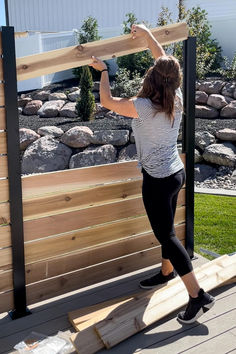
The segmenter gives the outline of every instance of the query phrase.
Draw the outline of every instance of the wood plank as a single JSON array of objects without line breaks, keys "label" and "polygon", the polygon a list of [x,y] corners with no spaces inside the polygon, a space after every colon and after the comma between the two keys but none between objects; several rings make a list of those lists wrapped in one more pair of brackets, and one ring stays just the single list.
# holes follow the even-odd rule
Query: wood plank
[{"label": "wood plank", "polygon": [[6,132],[0,132],[0,154],[6,154],[7,152],[7,137]]},{"label": "wood plank", "polygon": [[13,292],[14,291],[10,291],[5,293],[0,294],[0,313],[6,312],[11,310],[14,309]]},{"label": "wood plank", "polygon": [[6,203],[0,203],[0,226],[2,225],[6,225],[10,223],[10,203],[8,202],[4,202]]},{"label": "wood plank", "polygon": [[[91,56],[94,55],[104,60],[111,59],[117,57],[141,51],[147,49],[147,41],[143,38],[138,38],[135,40],[132,39],[132,35],[128,34],[112,38],[69,47],[55,50],[48,52],[16,59],[17,67],[17,80],[24,80],[35,77],[73,68],[91,63]],[[188,34],[188,28],[186,23],[179,23],[151,29],[153,34],[161,44],[168,44],[187,39]]]},{"label": "wood plank", "polygon": [[2,83],[0,83],[0,106],[4,106],[5,104],[5,97],[4,88],[4,84]]},{"label": "wood plank", "polygon": [[0,156],[0,178],[8,177],[8,163],[7,156]]},{"label": "wood plank", "polygon": [[5,107],[0,107],[0,130],[6,130],[6,120],[5,111]]},{"label": "wood plank", "polygon": [[11,246],[11,230],[9,225],[5,226],[0,226],[0,248],[7,247]]},{"label": "wood plank", "polygon": [[7,270],[12,268],[12,247],[6,247],[8,248],[4,248],[0,249],[0,271],[3,270]]},{"label": "wood plank", "polygon": [[4,59],[0,58],[0,81],[3,81],[3,60]]},{"label": "wood plank", "polygon": [[[148,294],[145,298],[139,298],[135,301],[133,300],[125,304],[119,309],[113,312],[112,315],[96,324],[95,328],[100,337],[107,348],[110,348],[123,340],[147,327],[149,325],[164,317],[164,316],[181,307],[188,302],[188,296],[185,287],[180,278],[177,278],[164,288]],[[229,259],[224,262],[225,257],[221,257],[221,261],[217,261],[218,259],[209,262],[208,266],[203,266],[204,270],[199,269],[196,272],[197,279],[199,279],[201,287],[208,291],[219,285],[219,284],[236,275],[236,255],[231,257],[227,256]]]},{"label": "wood plank", "polygon": [[[44,217],[38,219],[25,221],[24,224],[24,229],[25,241],[34,240],[41,238],[71,231],[86,227],[93,226],[133,216],[146,215],[141,197],[138,197],[127,200],[109,203],[104,205],[86,208],[77,211],[73,211],[61,214]],[[176,212],[175,223],[185,222],[185,207],[179,207]],[[130,213],[127,215],[127,210]]]},{"label": "wood plank", "polygon": [[9,184],[7,179],[1,179],[0,182],[0,202],[4,202],[9,200]]},{"label": "wood plank", "polygon": [[13,282],[12,271],[0,271],[0,293],[3,292],[14,289],[13,288]]},{"label": "wood plank", "polygon": [[106,262],[102,264],[91,267],[53,278],[37,283],[31,284],[27,286],[27,304],[32,304],[64,293],[103,281],[146,267],[156,264],[161,260],[161,250],[159,246],[143,252],[139,252],[132,255],[126,256],[119,259]]}]

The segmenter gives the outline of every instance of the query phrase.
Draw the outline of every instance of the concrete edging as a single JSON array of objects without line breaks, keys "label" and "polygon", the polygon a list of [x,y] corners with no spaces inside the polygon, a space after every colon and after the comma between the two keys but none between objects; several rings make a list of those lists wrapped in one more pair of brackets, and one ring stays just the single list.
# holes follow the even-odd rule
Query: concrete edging
[{"label": "concrete edging", "polygon": [[220,189],[204,188],[194,187],[194,192],[197,193],[207,194],[218,195],[234,197],[236,197],[236,190],[230,190]]}]

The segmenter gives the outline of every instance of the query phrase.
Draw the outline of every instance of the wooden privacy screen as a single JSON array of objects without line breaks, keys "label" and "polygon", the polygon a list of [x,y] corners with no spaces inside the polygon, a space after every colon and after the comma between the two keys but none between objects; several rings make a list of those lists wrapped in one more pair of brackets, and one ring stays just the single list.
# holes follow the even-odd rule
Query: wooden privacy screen
[{"label": "wooden privacy screen", "polygon": [[[13,297],[12,292],[6,292],[2,293],[2,281],[12,282],[12,277],[6,269],[12,268],[11,254],[12,250],[11,245],[10,223],[10,219],[8,183],[7,150],[6,131],[5,108],[4,86],[3,79],[3,60],[1,56],[0,61],[0,259],[2,255],[4,257],[1,259],[0,274],[0,312],[13,308]],[[2,50],[1,31],[0,34],[0,53],[2,56]],[[5,257],[6,254],[10,256]]]},{"label": "wooden privacy screen", "polygon": [[[142,177],[137,167],[137,161],[132,161],[50,173],[42,175],[22,177],[23,194],[26,274],[27,292],[27,305],[61,294],[146,267],[160,262],[161,256],[160,247],[153,234],[142,203],[141,190]],[[11,248],[5,248],[0,251],[0,267],[5,269],[0,275],[0,292],[12,291],[11,271]],[[178,204],[175,221],[177,234],[180,240],[184,243],[185,235],[185,187],[179,194]],[[186,155],[181,155],[183,162]]]}]

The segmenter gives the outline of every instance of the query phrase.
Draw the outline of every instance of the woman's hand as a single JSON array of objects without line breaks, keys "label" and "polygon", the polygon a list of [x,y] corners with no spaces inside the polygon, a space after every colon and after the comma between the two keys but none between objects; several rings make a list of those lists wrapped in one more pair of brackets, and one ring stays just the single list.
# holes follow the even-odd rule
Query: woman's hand
[{"label": "woman's hand", "polygon": [[151,33],[149,29],[143,24],[133,24],[131,28],[131,30],[132,38],[134,39],[138,37],[143,37],[147,38],[150,34]]},{"label": "woman's hand", "polygon": [[88,65],[99,71],[101,71],[105,69],[107,69],[107,67],[105,63],[101,60],[98,58],[94,56],[92,56],[92,63]]}]

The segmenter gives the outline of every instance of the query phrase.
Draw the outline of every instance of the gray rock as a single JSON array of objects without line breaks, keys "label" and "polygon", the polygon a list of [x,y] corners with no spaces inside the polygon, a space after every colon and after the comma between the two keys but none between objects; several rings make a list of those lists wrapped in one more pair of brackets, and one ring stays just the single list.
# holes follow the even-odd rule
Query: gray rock
[{"label": "gray rock", "polygon": [[40,135],[39,135],[34,131],[30,129],[24,128],[20,128],[19,131],[20,149],[22,151],[26,149],[29,145],[35,141],[40,138]]},{"label": "gray rock", "polygon": [[80,96],[80,89],[77,90],[72,92],[68,94],[68,99],[73,102],[76,102],[77,100]]},{"label": "gray rock", "polygon": [[49,101],[45,102],[41,108],[39,109],[38,113],[40,117],[57,117],[60,109],[62,108],[65,103],[65,101],[63,100],[52,100],[54,101]]},{"label": "gray rock", "polygon": [[18,114],[21,115],[23,111],[23,108],[22,107],[18,107]]},{"label": "gray rock", "polygon": [[231,177],[232,182],[235,183],[236,183],[236,169],[235,169],[232,174]]},{"label": "gray rock", "polygon": [[43,127],[40,127],[37,132],[40,136],[48,136],[48,135],[52,137],[59,137],[63,135],[64,133],[62,129],[55,126],[47,126]]},{"label": "gray rock", "polygon": [[232,144],[228,142],[224,142],[226,143],[218,144],[213,144],[207,147],[204,152],[203,155],[204,160],[213,164],[234,167],[236,163],[236,147]]},{"label": "gray rock", "polygon": [[30,145],[25,151],[22,160],[22,173],[25,174],[39,173],[48,172],[67,169],[69,164],[70,156],[71,158],[72,151],[69,147],[50,137],[46,136],[39,139]]},{"label": "gray rock", "polygon": [[90,166],[112,163],[116,162],[116,149],[113,145],[109,144],[100,147],[94,148],[89,148],[84,150],[84,151],[74,155],[70,158],[69,168],[76,168]]},{"label": "gray rock", "polygon": [[79,115],[76,112],[76,107],[75,109],[76,103],[77,102],[69,102],[65,104],[59,112],[59,116],[73,118],[77,117]]},{"label": "gray rock", "polygon": [[35,101],[36,100],[47,101],[49,97],[50,92],[48,91],[42,90],[44,91],[39,91],[35,93],[33,97]]},{"label": "gray rock", "polygon": [[219,116],[219,112],[214,108],[209,106],[197,105],[195,105],[195,116],[199,118],[215,118]]},{"label": "gray rock", "polygon": [[203,161],[203,158],[199,151],[196,149],[194,151],[194,163],[196,164]]},{"label": "gray rock", "polygon": [[235,87],[233,98],[234,97],[235,100],[236,98],[236,89]]},{"label": "gray rock", "polygon": [[220,110],[220,115],[221,117],[236,118],[236,100],[234,100],[226,106],[222,108],[221,112]]},{"label": "gray rock", "polygon": [[203,151],[208,145],[215,143],[215,137],[207,131],[203,131],[205,132],[196,132],[195,137],[195,145]]},{"label": "gray rock", "polygon": [[87,147],[92,141],[93,133],[91,129],[85,126],[77,126],[70,129],[62,135],[61,140],[61,142],[69,146],[74,148]]},{"label": "gray rock", "polygon": [[219,94],[213,94],[209,95],[207,102],[207,105],[211,106],[217,109],[220,109],[227,105],[227,100],[226,102],[225,97]]},{"label": "gray rock", "polygon": [[216,132],[216,137],[221,140],[228,141],[236,141],[236,130],[227,128],[223,128],[225,129],[222,129]]},{"label": "gray rock", "polygon": [[121,150],[118,157],[118,161],[125,161],[137,159],[137,154],[136,145],[134,144],[129,144],[129,145],[125,147],[122,149]]},{"label": "gray rock", "polygon": [[199,84],[201,85],[198,85],[198,89],[199,91],[203,91],[207,93],[208,94],[216,94],[220,93],[222,89],[225,84],[223,81],[219,80],[216,80],[212,81],[204,81]]},{"label": "gray rock", "polygon": [[95,116],[97,118],[103,118],[107,113],[108,111],[109,113],[109,110],[101,105],[100,103],[96,103],[96,107]]},{"label": "gray rock", "polygon": [[227,96],[234,97],[234,93],[236,88],[236,83],[234,82],[228,82],[230,83],[226,83],[226,84],[222,89],[221,93],[223,94],[221,95]]},{"label": "gray rock", "polygon": [[49,101],[60,100],[65,100],[63,101],[67,100],[67,95],[65,93],[61,92],[56,92],[54,93],[50,93],[48,99]]},{"label": "gray rock", "polygon": [[26,104],[30,102],[31,100],[32,102],[32,98],[28,97],[23,97],[25,98],[19,98],[18,101],[18,107],[22,107],[22,108],[26,106]]},{"label": "gray rock", "polygon": [[94,134],[91,142],[94,144],[110,144],[118,146],[124,145],[128,142],[129,138],[129,131],[127,130],[105,130],[101,131],[94,131]]},{"label": "gray rock", "polygon": [[38,111],[42,106],[42,104],[43,104],[41,100],[33,100],[29,102],[28,102],[24,108],[23,109],[23,114],[28,115],[36,115]]},{"label": "gray rock", "polygon": [[208,95],[203,91],[196,91],[195,98],[195,102],[201,104],[206,104],[208,99]]},{"label": "gray rock", "polygon": [[135,139],[133,131],[130,133],[130,141],[131,143],[135,143]]},{"label": "gray rock", "polygon": [[230,103],[235,100],[234,99],[234,98],[228,96],[224,96],[225,99],[228,105]]},{"label": "gray rock", "polygon": [[96,81],[94,82],[93,91],[95,92],[99,92],[100,86],[100,81]]},{"label": "gray rock", "polygon": [[70,94],[71,93],[79,90],[79,87],[70,87],[72,88],[68,88],[67,92],[68,90]]},{"label": "gray rock", "polygon": [[195,181],[202,182],[207,179],[209,178],[213,178],[215,175],[217,171],[217,168],[209,166],[210,165],[202,164],[196,164],[194,170],[195,178],[194,176]]}]

